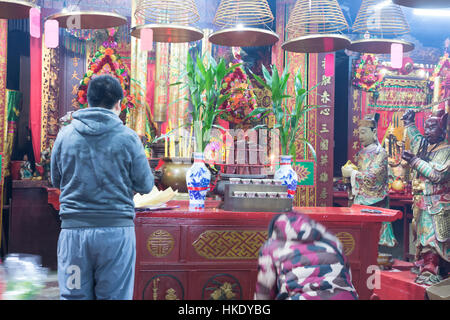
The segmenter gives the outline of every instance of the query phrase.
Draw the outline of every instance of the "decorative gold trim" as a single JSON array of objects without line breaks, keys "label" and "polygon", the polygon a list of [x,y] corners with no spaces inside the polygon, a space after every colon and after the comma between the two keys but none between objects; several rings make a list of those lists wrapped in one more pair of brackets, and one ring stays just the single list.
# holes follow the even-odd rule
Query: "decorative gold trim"
[{"label": "decorative gold trim", "polygon": [[214,260],[232,260],[230,259],[244,260],[257,259],[260,249],[268,237],[268,231],[242,230],[208,230],[199,235],[199,237],[193,242],[192,246],[199,255],[207,259]]}]

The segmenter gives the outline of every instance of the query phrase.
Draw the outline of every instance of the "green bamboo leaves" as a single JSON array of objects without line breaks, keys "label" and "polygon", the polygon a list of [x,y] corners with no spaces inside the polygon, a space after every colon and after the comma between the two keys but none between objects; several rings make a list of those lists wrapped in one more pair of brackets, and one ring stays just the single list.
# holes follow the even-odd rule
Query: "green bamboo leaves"
[{"label": "green bamboo leaves", "polygon": [[279,129],[279,133],[282,155],[292,155],[294,160],[296,156],[296,142],[306,143],[316,161],[316,154],[313,146],[307,138],[296,136],[300,126],[300,120],[307,115],[308,111],[322,107],[318,106],[306,105],[308,95],[322,83],[319,83],[308,91],[304,86],[300,68],[294,78],[295,104],[292,109],[288,107],[288,99],[293,98],[288,93],[288,82],[291,75],[288,70],[287,66],[280,75],[276,66],[271,65],[271,73],[263,64],[262,68],[264,79],[252,73],[256,81],[263,86],[271,91],[272,95],[272,109],[258,108],[253,111],[249,116],[254,116],[258,114],[265,116],[273,114],[276,122],[274,129]]},{"label": "green bamboo leaves", "polygon": [[225,77],[241,65],[237,64],[227,67],[225,60],[221,59],[218,64],[209,54],[205,60],[203,56],[197,55],[195,60],[188,54],[186,69],[186,83],[190,94],[188,98],[192,106],[190,113],[194,127],[194,134],[196,141],[196,152],[203,152],[210,141],[211,137],[211,128],[216,127],[221,128],[213,123],[220,112],[219,107],[223,102],[229,98],[230,94],[222,95],[221,92]]}]

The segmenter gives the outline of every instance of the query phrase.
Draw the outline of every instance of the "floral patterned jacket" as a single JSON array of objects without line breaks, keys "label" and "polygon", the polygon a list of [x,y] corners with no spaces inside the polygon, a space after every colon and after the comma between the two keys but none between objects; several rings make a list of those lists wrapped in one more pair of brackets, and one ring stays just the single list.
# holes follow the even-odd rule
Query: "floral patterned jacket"
[{"label": "floral patterned jacket", "polygon": [[324,226],[299,213],[292,212],[274,217],[269,228],[269,238],[260,251],[258,265],[258,272],[256,289],[254,299],[259,300],[348,300],[357,300],[357,294],[351,282],[351,272],[345,256],[343,254],[342,245],[336,237],[327,231]]}]

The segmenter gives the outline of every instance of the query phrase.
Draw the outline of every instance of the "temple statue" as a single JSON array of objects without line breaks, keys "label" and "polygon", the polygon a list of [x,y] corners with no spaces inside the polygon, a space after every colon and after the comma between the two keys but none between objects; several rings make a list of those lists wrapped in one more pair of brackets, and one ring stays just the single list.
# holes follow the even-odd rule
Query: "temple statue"
[{"label": "temple statue", "polygon": [[[389,208],[389,200],[388,195],[389,191],[388,180],[388,154],[378,141],[377,131],[379,116],[376,112],[376,114],[366,115],[364,119],[359,122],[359,138],[360,142],[363,147],[357,154],[357,170],[349,166],[342,167],[342,173],[344,178],[350,178],[351,184],[351,192],[354,197],[353,203],[370,206]],[[397,243],[393,231],[392,225],[389,221],[382,224],[379,245],[383,246],[394,247]]]},{"label": "temple statue", "polygon": [[416,263],[418,276],[416,280],[417,283],[430,285],[443,280],[439,274],[439,267],[449,263],[450,251],[450,148],[447,138],[447,124],[448,114],[444,110],[440,110],[431,115],[425,122],[423,137],[415,125],[415,112],[411,110],[406,112],[402,119],[405,125],[407,133],[411,142],[411,151],[404,151],[402,158],[408,162],[413,172],[413,193],[414,197],[413,214],[413,230],[416,246]]}]

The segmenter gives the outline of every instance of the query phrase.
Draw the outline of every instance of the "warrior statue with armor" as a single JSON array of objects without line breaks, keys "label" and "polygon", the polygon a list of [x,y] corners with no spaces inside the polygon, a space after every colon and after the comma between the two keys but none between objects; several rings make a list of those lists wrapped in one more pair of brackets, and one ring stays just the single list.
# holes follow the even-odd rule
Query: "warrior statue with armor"
[{"label": "warrior statue with armor", "polygon": [[439,110],[426,119],[424,126],[424,135],[421,135],[415,124],[415,112],[409,109],[402,118],[411,144],[411,151],[404,151],[402,157],[407,162],[413,170],[413,183],[412,181],[414,199],[413,210],[413,232],[416,244],[416,263],[418,276],[416,279],[416,283],[431,285],[442,280],[439,271],[439,267],[448,264],[450,255],[450,159],[450,146],[447,139],[447,124],[448,114],[443,110]]}]

